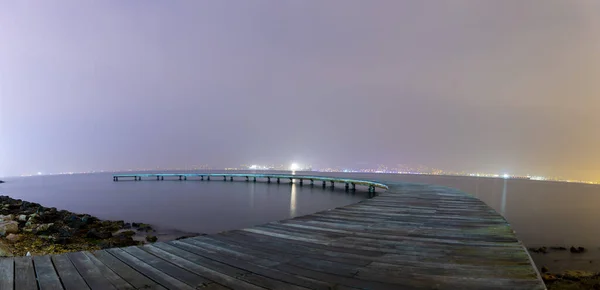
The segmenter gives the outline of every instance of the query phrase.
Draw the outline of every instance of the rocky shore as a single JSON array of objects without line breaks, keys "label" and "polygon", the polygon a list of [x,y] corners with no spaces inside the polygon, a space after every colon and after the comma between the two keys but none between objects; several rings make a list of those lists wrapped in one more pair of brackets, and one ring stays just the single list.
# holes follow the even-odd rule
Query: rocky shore
[{"label": "rocky shore", "polygon": [[94,250],[113,247],[121,247],[142,244],[146,242],[153,242],[157,240],[155,230],[149,225],[141,223],[126,223],[122,221],[114,221],[102,220],[86,214],[78,214],[54,208],[47,208],[39,204],[11,198],[7,196],[0,196],[0,256],[22,256],[28,254],[34,255],[55,254],[67,252],[86,250]]},{"label": "rocky shore", "polygon": [[[558,271],[548,264],[542,265],[540,271],[544,282],[549,290],[584,289],[596,289],[600,290],[600,272],[589,271],[589,269],[598,268],[593,266],[593,260],[589,260],[588,270],[565,270],[565,265],[553,263],[554,267],[559,267]],[[563,259],[568,256],[575,261],[585,261],[591,258],[584,255],[589,251],[585,248],[580,246],[572,246],[568,248],[562,246],[548,247],[545,246],[541,247],[528,249],[532,255],[540,255],[544,256],[549,255],[554,262],[560,262],[564,264],[564,261],[557,258]]]},{"label": "rocky shore", "polygon": [[548,290],[553,290],[582,289],[593,289],[600,290],[600,273],[597,273],[585,271],[569,270],[571,271],[565,271],[562,273],[549,273],[551,272],[542,273],[542,277],[546,286]]}]

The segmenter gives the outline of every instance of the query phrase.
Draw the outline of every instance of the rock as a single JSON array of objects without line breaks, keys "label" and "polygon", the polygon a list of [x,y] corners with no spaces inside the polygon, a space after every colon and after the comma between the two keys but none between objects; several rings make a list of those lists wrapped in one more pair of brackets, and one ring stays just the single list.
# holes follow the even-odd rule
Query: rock
[{"label": "rock", "polygon": [[118,231],[123,228],[124,223],[121,221],[101,221],[99,223],[102,228],[107,231],[114,232]]},{"label": "rock", "polygon": [[15,202],[14,203],[10,203],[8,208],[11,209],[19,209],[22,205],[23,204],[21,200],[15,200]]},{"label": "rock", "polygon": [[123,225],[123,229],[130,229],[132,228],[132,224],[130,223],[126,223]]},{"label": "rock", "polygon": [[543,274],[542,277],[543,281],[547,283],[548,282],[552,282],[557,280],[558,278],[554,275],[546,273],[547,274]]},{"label": "rock", "polygon": [[13,256],[12,251],[11,251],[9,246],[5,244],[1,241],[0,242],[0,257],[11,257]]},{"label": "rock", "polygon": [[134,231],[130,230],[126,231],[124,231],[117,234],[120,235],[127,237],[133,237],[136,233]]},{"label": "rock", "polygon": [[137,229],[138,231],[142,231],[149,232],[153,230],[151,226],[147,224],[142,224],[144,223],[140,224],[139,225]]},{"label": "rock", "polygon": [[157,241],[158,240],[156,236],[148,235],[146,237],[146,241],[153,243]]},{"label": "rock", "polygon": [[539,248],[529,248],[529,251],[535,253],[543,253],[543,254],[547,253],[547,248],[545,247],[541,247]]},{"label": "rock", "polygon": [[582,253],[586,250],[585,249],[584,247],[577,247],[577,248],[573,246],[570,248],[570,252],[573,253]]},{"label": "rock", "polygon": [[18,220],[22,222],[26,222],[27,220],[27,215],[19,215]]},{"label": "rock", "polygon": [[37,226],[36,231],[38,233],[48,232],[50,229],[54,224],[55,223],[48,223],[46,224],[42,224]]},{"label": "rock", "polygon": [[11,233],[6,236],[6,240],[7,240],[13,243],[19,241],[21,238],[21,236],[17,234]]},{"label": "rock", "polygon": [[543,266],[542,265],[541,272],[543,273],[547,273],[549,270],[547,267]]},{"label": "rock", "polygon": [[132,226],[132,227],[136,228],[140,226],[140,223],[135,223],[135,222],[131,224]]},{"label": "rock", "polygon": [[0,222],[0,236],[4,236],[11,233],[18,233],[18,223],[14,221],[10,221],[6,222]]},{"label": "rock", "polygon": [[596,290],[600,290],[600,283],[597,283],[593,285],[592,288],[592,289]]},{"label": "rock", "polygon": [[0,215],[0,221],[12,221],[14,218],[15,217],[11,214],[7,214],[9,215]]},{"label": "rock", "polygon": [[98,245],[99,246],[104,249],[104,248],[117,247],[123,247],[130,246],[139,245],[139,242],[135,241],[132,237],[135,232],[131,231],[124,231],[126,232],[121,232],[116,234],[110,239],[105,240],[101,241]]},{"label": "rock", "polygon": [[79,229],[87,225],[87,223],[89,220],[89,218],[84,216],[85,217],[81,217],[81,218],[74,214],[73,214],[66,216],[63,220],[68,226],[75,229]]},{"label": "rock", "polygon": [[563,251],[568,249],[566,248],[561,246],[559,247],[550,247],[551,250],[556,250]]},{"label": "rock", "polygon": [[574,281],[580,281],[581,279],[593,277],[595,274],[595,273],[583,271],[565,271],[562,276],[563,279]]},{"label": "rock", "polygon": [[88,231],[86,235],[87,238],[98,239],[107,239],[112,237],[112,233],[111,232],[103,231],[99,231],[95,229],[92,229]]},{"label": "rock", "polygon": [[63,226],[58,229],[58,235],[61,237],[70,237],[72,236],[74,231],[70,228],[67,226]]}]

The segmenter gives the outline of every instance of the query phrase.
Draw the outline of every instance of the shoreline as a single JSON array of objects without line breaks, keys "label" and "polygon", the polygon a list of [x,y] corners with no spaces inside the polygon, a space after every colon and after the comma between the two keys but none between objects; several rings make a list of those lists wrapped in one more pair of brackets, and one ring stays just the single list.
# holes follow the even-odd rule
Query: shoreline
[{"label": "shoreline", "polygon": [[88,214],[79,214],[64,210],[58,210],[53,207],[47,208],[39,204],[12,198],[8,196],[0,196],[0,257],[57,254],[79,251],[92,250],[139,245],[161,241],[169,241],[184,237],[196,236],[201,234],[181,232],[176,230],[156,228],[148,224],[143,223],[108,220],[101,220]]}]

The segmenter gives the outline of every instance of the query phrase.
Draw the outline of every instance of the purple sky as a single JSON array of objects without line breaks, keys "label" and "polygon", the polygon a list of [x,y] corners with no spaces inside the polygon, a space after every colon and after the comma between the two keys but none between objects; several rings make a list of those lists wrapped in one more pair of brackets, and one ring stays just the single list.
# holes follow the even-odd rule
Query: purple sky
[{"label": "purple sky", "polygon": [[244,163],[311,163],[316,166],[415,163],[455,170],[474,170],[573,177],[600,181],[600,1],[505,0],[501,1],[338,1],[93,1],[5,1],[0,10],[0,176],[28,173],[155,167],[181,167],[207,163],[214,167],[235,166]]}]

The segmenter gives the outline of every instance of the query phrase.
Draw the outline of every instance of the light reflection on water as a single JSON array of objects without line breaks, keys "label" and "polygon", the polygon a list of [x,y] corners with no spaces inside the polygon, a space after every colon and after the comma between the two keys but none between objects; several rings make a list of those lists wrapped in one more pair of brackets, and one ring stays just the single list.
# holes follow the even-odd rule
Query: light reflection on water
[{"label": "light reflection on water", "polygon": [[295,217],[296,215],[296,209],[297,203],[296,199],[297,191],[297,185],[292,183],[291,188],[290,209],[290,215],[291,217]]}]

